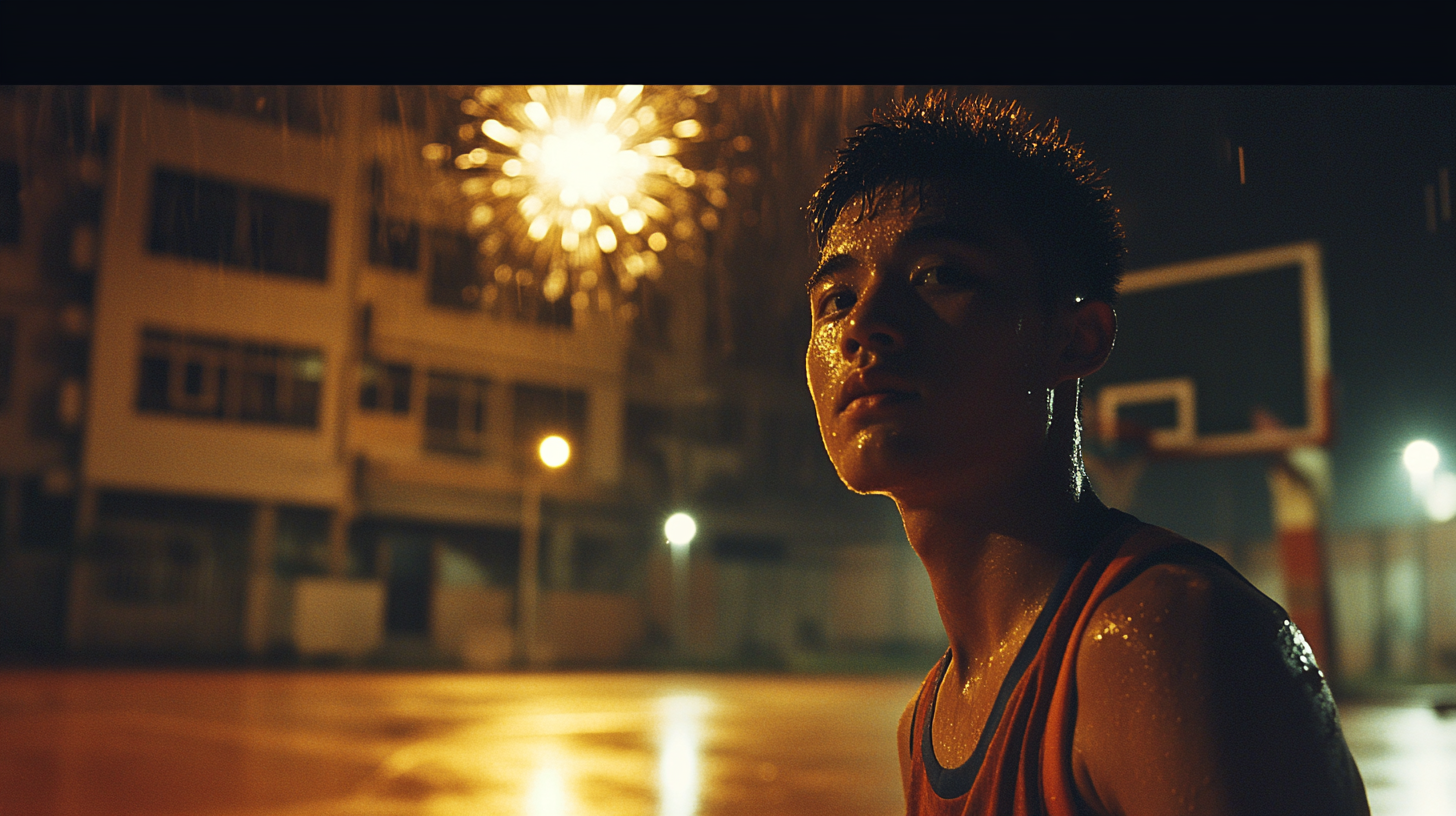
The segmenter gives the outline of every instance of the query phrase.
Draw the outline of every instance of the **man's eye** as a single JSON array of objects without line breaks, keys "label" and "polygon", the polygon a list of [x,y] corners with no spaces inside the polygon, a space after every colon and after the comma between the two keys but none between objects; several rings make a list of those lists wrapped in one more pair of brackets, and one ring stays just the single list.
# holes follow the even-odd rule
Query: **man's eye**
[{"label": "man's eye", "polygon": [[911,276],[911,283],[918,286],[924,285],[956,287],[966,287],[975,284],[974,276],[965,268],[951,264],[931,264],[916,269]]},{"label": "man's eye", "polygon": [[849,290],[841,289],[829,293],[820,301],[819,308],[821,316],[845,311],[853,307],[856,301],[855,293]]}]

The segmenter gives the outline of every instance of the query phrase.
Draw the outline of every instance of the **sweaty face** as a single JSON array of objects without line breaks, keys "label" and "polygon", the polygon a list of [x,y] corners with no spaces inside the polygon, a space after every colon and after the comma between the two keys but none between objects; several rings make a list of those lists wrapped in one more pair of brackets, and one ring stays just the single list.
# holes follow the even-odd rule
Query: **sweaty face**
[{"label": "sweaty face", "polygon": [[825,446],[842,480],[856,492],[889,494],[901,503],[937,502],[1015,482],[1034,466],[1049,428],[1051,390],[1057,380],[1049,360],[1048,320],[1039,300],[1034,260],[1025,242],[983,206],[956,205],[954,217],[935,205],[904,207],[892,197],[870,218],[859,219],[859,205],[846,208],[832,228],[808,294],[814,323],[805,366]]}]

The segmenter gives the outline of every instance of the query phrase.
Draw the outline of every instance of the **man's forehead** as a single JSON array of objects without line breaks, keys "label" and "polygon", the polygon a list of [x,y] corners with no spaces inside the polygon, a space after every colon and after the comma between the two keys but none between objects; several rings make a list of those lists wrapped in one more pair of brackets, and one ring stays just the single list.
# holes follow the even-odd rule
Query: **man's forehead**
[{"label": "man's forehead", "polygon": [[987,200],[898,189],[884,189],[872,197],[858,196],[843,209],[832,225],[820,257],[821,263],[829,258],[872,242],[900,243],[919,240],[950,240],[989,248],[1012,237],[1004,219],[999,218]]},{"label": "man's forehead", "polygon": [[857,196],[842,210],[829,231],[816,268],[806,283],[810,289],[833,275],[916,246],[949,243],[961,244],[998,261],[994,266],[1005,272],[1022,269],[1030,282],[1039,279],[1038,264],[1028,241],[999,211],[995,199],[970,188],[947,193],[933,188],[908,190],[884,188],[871,197]]}]

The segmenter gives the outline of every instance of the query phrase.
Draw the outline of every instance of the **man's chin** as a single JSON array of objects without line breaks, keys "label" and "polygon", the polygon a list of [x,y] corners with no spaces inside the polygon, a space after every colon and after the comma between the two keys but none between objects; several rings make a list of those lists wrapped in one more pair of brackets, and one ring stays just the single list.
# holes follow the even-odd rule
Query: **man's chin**
[{"label": "man's chin", "polygon": [[943,472],[945,463],[936,462],[932,452],[901,436],[892,439],[878,438],[856,440],[859,444],[849,453],[847,461],[836,461],[836,470],[844,484],[853,492],[863,494],[896,495],[900,490],[914,489],[918,483],[926,481],[927,475]]}]

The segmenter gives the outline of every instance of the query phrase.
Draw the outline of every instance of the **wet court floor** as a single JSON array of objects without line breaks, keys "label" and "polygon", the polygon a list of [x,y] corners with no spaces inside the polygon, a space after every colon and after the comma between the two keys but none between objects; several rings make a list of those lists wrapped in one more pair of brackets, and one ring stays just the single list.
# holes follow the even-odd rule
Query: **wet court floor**
[{"label": "wet court floor", "polygon": [[[52,670],[0,672],[0,816],[71,814],[90,816],[403,816],[437,814],[728,816],[899,814],[902,810],[894,746],[895,721],[917,684],[916,678],[812,677],[692,674],[553,673],[549,674],[423,674]],[[1346,733],[1364,775],[1376,816],[1456,816],[1456,718],[1439,718],[1429,707],[1364,704],[1341,707]]]}]

